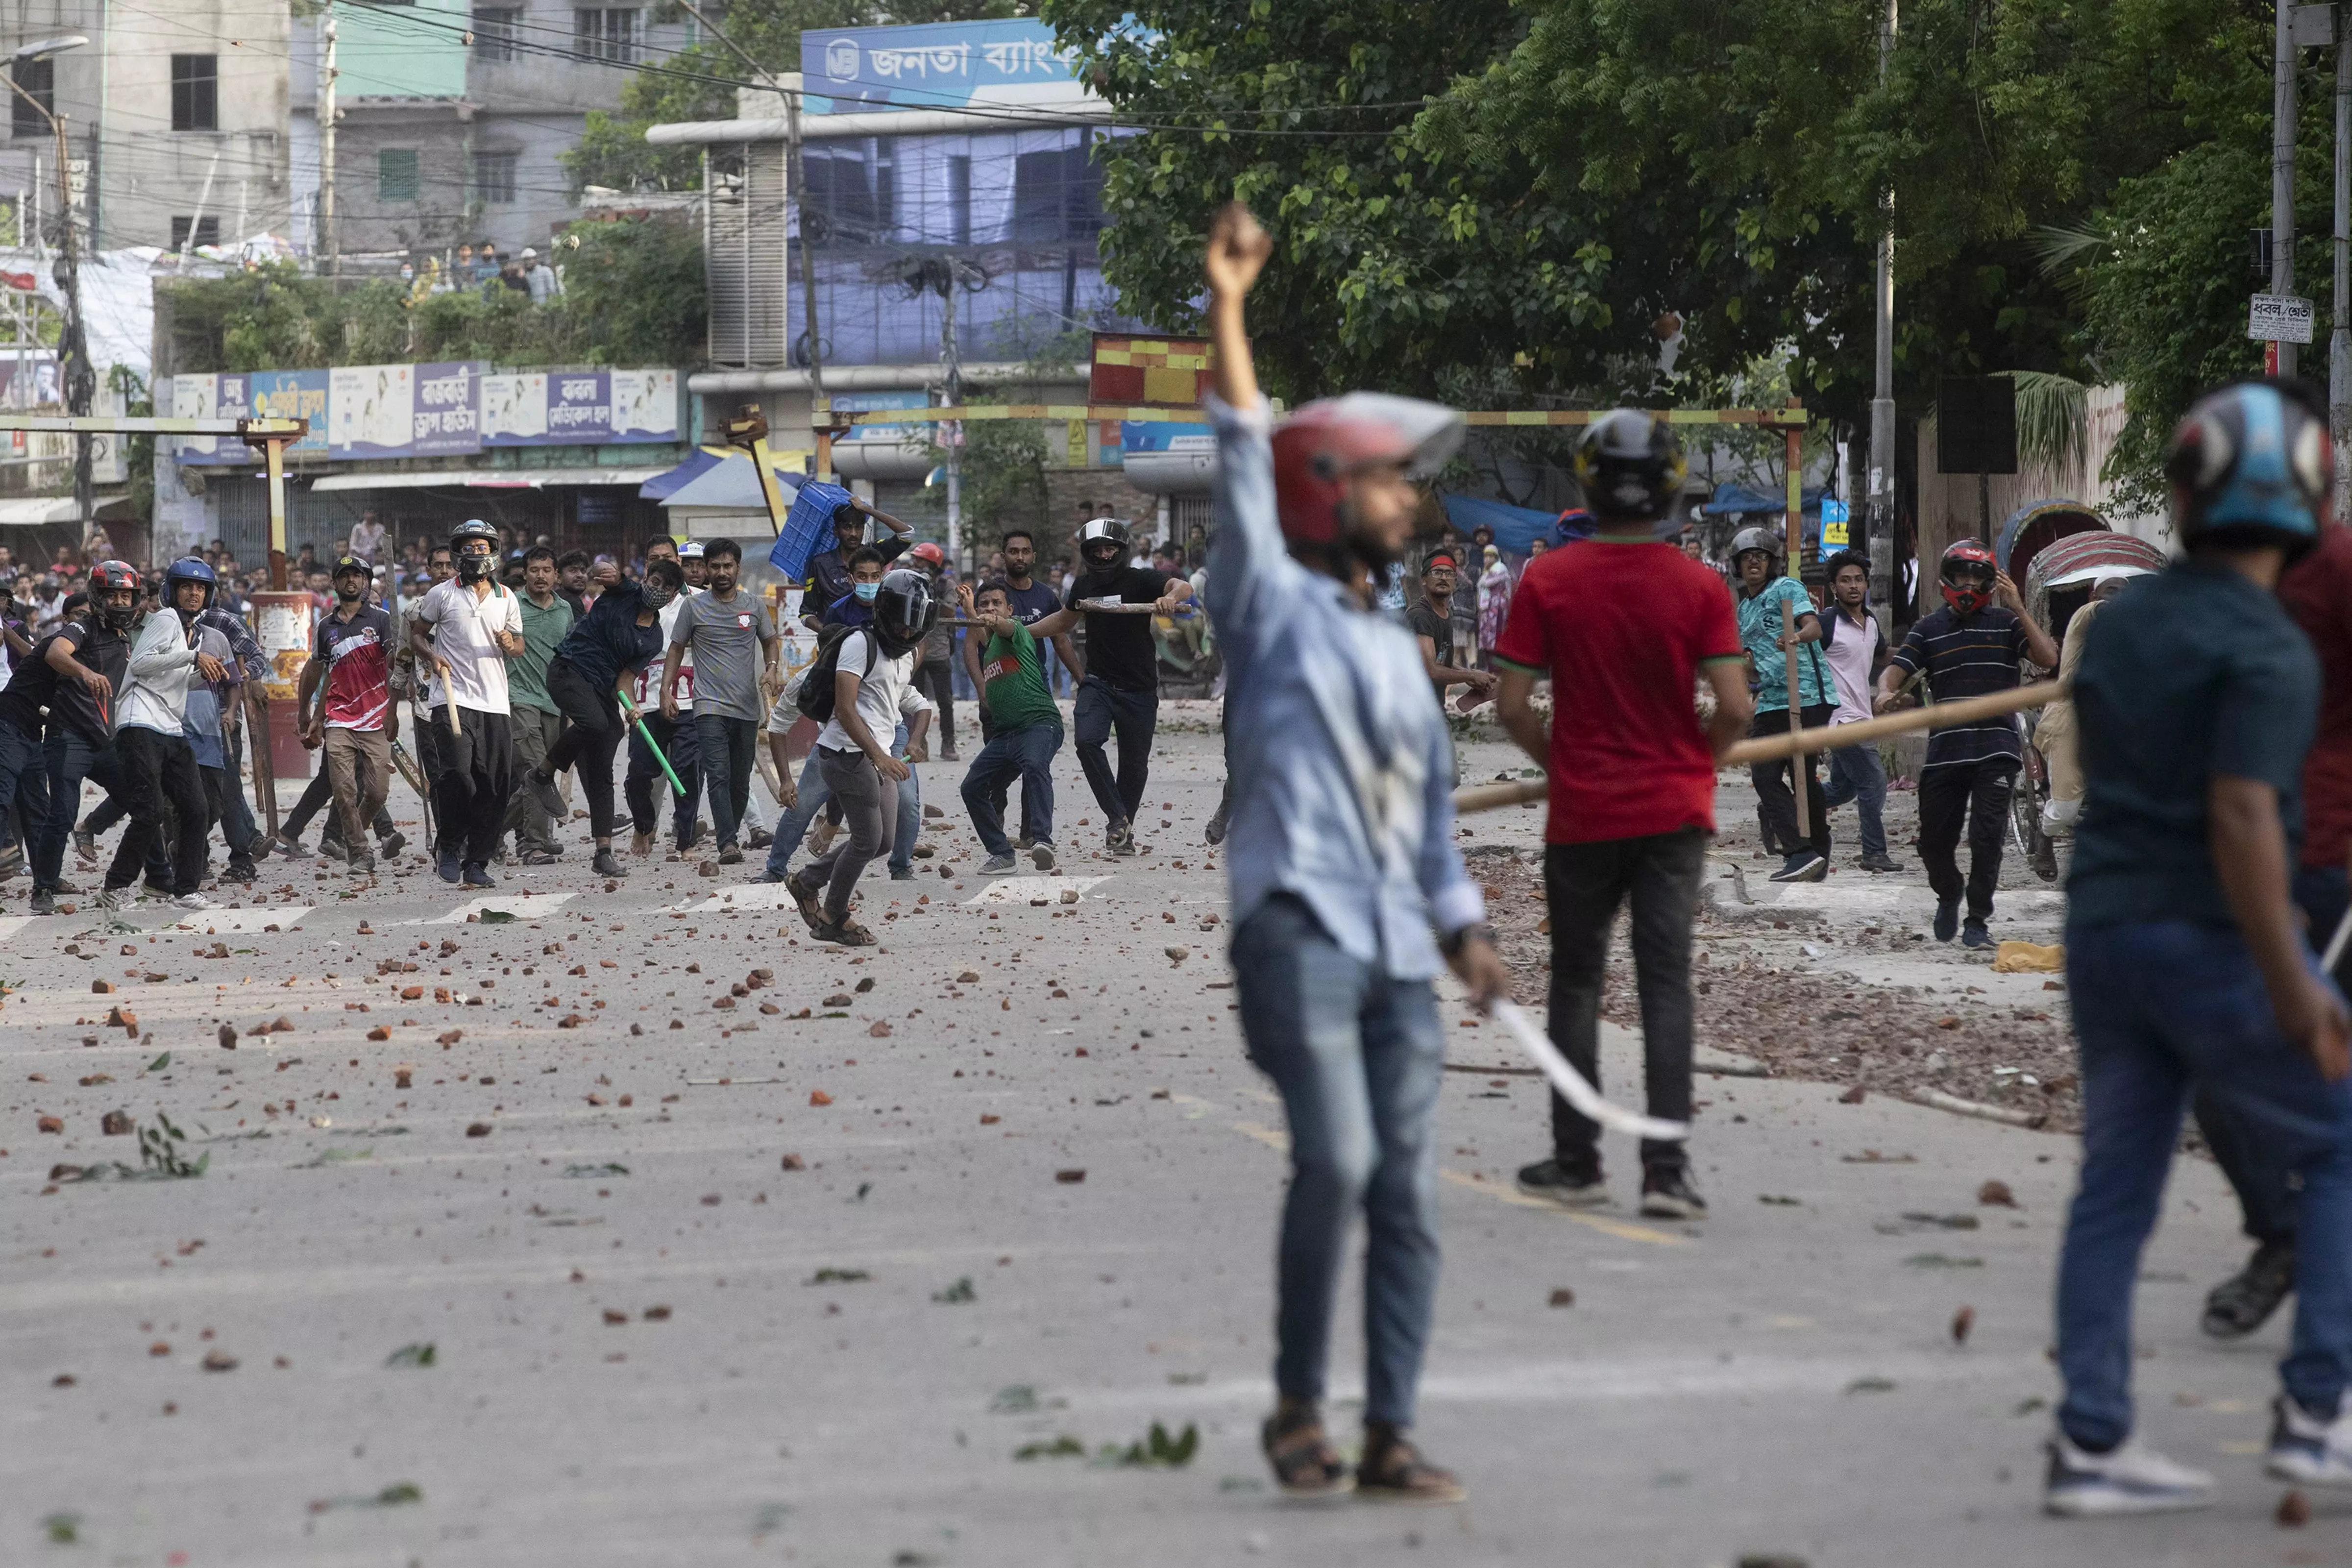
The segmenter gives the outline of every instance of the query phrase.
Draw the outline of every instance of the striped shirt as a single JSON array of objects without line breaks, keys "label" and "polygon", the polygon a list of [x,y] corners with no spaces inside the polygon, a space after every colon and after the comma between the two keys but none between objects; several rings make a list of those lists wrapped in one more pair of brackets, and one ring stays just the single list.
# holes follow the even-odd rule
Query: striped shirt
[{"label": "striped shirt", "polygon": [[[1927,687],[1938,703],[2017,688],[2027,643],[2024,624],[2014,612],[1995,604],[1963,620],[1948,605],[1916,622],[1890,662],[1909,675],[1926,669]],[[2008,715],[1932,731],[1928,743],[1925,767],[1971,764],[2005,758],[2021,766],[2022,752],[2015,720]]]}]

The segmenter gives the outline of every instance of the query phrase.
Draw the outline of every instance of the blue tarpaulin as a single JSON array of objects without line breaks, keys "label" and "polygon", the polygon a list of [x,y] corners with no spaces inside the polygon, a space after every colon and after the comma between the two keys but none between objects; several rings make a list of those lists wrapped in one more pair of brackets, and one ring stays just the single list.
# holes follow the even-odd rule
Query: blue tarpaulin
[{"label": "blue tarpaulin", "polygon": [[831,546],[835,510],[854,499],[848,489],[811,479],[801,483],[782,529],[771,552],[769,563],[792,581],[803,578],[810,555]]},{"label": "blue tarpaulin", "polygon": [[[1720,516],[1737,513],[1784,513],[1786,509],[1785,490],[1764,489],[1727,482],[1717,486],[1713,496],[1702,510],[1706,516]],[[1822,487],[1807,487],[1801,492],[1801,504],[1805,516],[1818,519],[1824,490]]]},{"label": "blue tarpaulin", "polygon": [[718,464],[722,458],[706,448],[696,447],[680,465],[644,482],[638,492],[640,499],[656,501],[664,500]]},{"label": "blue tarpaulin", "polygon": [[1528,556],[1532,543],[1540,539],[1549,546],[1559,542],[1554,527],[1558,512],[1519,507],[1498,501],[1455,495],[1443,495],[1440,499],[1451,526],[1465,539],[1481,525],[1492,531],[1495,544],[1504,552],[1516,556]]}]

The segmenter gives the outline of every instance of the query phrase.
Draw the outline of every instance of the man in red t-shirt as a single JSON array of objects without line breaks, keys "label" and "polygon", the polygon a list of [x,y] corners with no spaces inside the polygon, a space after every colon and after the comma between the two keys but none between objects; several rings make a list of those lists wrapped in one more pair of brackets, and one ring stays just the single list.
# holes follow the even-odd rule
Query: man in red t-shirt
[{"label": "man in red t-shirt", "polygon": [[[1657,535],[1687,471],[1671,427],[1643,412],[1620,409],[1590,425],[1575,453],[1575,474],[1599,524],[1595,538],[1569,543],[1528,563],[1496,650],[1501,720],[1515,740],[1549,771],[1546,878],[1552,949],[1549,1033],[1570,1063],[1597,1084],[1599,1007],[1610,935],[1618,909],[1630,899],[1650,1115],[1678,1121],[1690,1119],[1694,1023],[1689,978],[1691,930],[1714,814],[1717,760],[1745,733],[1752,714],[1740,637],[1724,580]],[[1607,1202],[1594,1124],[1552,1096],[1553,1157],[1519,1172],[1519,1189],[1574,1207]],[[1706,1205],[1690,1181],[1684,1143],[1643,1142],[1641,1213],[1658,1218],[1697,1218]],[[1554,713],[1549,727],[1529,704],[1536,679],[1551,678]],[[1703,676],[1716,696],[1715,714],[1703,723],[1694,703],[1695,681]]]}]

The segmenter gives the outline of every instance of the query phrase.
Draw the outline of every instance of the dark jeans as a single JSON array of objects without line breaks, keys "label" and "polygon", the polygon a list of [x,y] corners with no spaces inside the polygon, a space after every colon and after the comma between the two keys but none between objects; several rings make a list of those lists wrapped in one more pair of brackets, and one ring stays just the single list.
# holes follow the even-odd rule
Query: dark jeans
[{"label": "dark jeans", "polygon": [[[1917,789],[1920,826],[1919,848],[1930,885],[1940,903],[1958,900],[1965,888],[1968,919],[1980,922],[1990,919],[1999,878],[2018,762],[2012,758],[1995,758],[1969,763],[1930,765],[1923,769]],[[1958,868],[1956,850],[1965,821],[1971,864],[1965,884]]]},{"label": "dark jeans", "polygon": [[28,735],[11,721],[0,718],[0,822],[21,816],[24,855],[29,868],[48,815],[47,769],[37,733]]},{"label": "dark jeans", "polygon": [[87,776],[111,795],[121,795],[125,790],[121,753],[113,745],[99,746],[68,724],[52,721],[43,744],[50,812],[34,847],[34,889],[56,891],[62,887],[62,858],[78,813],[82,782]]},{"label": "dark jeans", "polygon": [[[1649,1115],[1685,1122],[1692,1114],[1692,1068],[1695,1025],[1690,983],[1691,931],[1704,868],[1707,835],[1693,826],[1664,835],[1547,847],[1545,869],[1552,951],[1549,1034],[1569,1062],[1598,1087],[1599,1008],[1610,942],[1618,910],[1630,902],[1632,943],[1643,1033],[1645,1092]],[[1601,1173],[1597,1124],[1573,1110],[1555,1091],[1550,1106],[1555,1157],[1565,1170],[1591,1178]],[[1685,1143],[1644,1142],[1639,1151],[1645,1170],[1679,1173],[1686,1163]]]},{"label": "dark jeans", "polygon": [[[1790,763],[1786,759],[1752,764],[1749,776],[1758,797],[1759,821],[1764,847],[1769,852],[1786,857],[1801,847],[1796,830],[1795,798],[1789,780]],[[1828,805],[1818,776],[1819,753],[1808,753],[1803,760],[1811,847],[1825,859],[1830,856],[1832,842],[1828,820]],[[1787,733],[1790,727],[1787,708],[1757,711],[1748,732],[1751,738]],[[1825,728],[1835,710],[1832,705],[1818,704],[1801,709],[1802,722],[1809,729]]]},{"label": "dark jeans", "polygon": [[646,710],[639,715],[676,773],[685,793],[677,795],[641,735],[630,725],[625,793],[635,832],[650,834],[657,830],[660,817],[656,795],[675,796],[673,815],[675,843],[681,851],[692,844],[701,781],[697,731],[690,720],[667,721],[657,711]]},{"label": "dark jeans", "polygon": [[624,723],[615,689],[593,681],[560,655],[551,660],[544,683],[568,725],[546,754],[544,768],[551,776],[568,767],[575,768],[590,816],[592,837],[602,843],[612,838],[615,824],[612,768],[623,736]]},{"label": "dark jeans", "polygon": [[[1113,688],[1091,674],[1081,682],[1075,706],[1076,748],[1087,781],[1108,823],[1131,822],[1142,804],[1156,721],[1157,691],[1129,691]],[[1105,747],[1116,729],[1119,757],[1115,777]]]},{"label": "dark jeans", "polygon": [[930,699],[938,709],[937,731],[940,746],[943,752],[953,752],[956,742],[954,715],[955,696],[951,663],[946,657],[921,662],[914,672],[917,690]]},{"label": "dark jeans", "polygon": [[824,888],[824,910],[827,919],[836,924],[846,918],[857,879],[870,860],[890,854],[895,839],[897,818],[895,784],[882,777],[874,761],[862,752],[836,752],[819,748],[814,753],[831,798],[842,805],[845,828],[826,854],[815,858],[796,876],[806,885]]},{"label": "dark jeans", "polygon": [[1862,849],[1864,858],[1883,858],[1887,854],[1882,811],[1888,786],[1876,746],[1864,744],[1841,747],[1829,752],[1830,778],[1822,795],[1823,805],[1832,811],[1851,801],[1856,805]]},{"label": "dark jeans", "polygon": [[[2262,1244],[2294,1243],[2297,1198],[2288,1168],[2268,1149],[2260,1122],[2241,1114],[2230,1102],[2200,1086],[2194,1098],[2194,1112],[2201,1133],[2240,1201],[2245,1235]],[[2306,941],[2314,953],[2322,953],[2352,898],[2345,867],[2299,868],[2293,882],[2294,900],[2306,919]],[[2339,961],[2336,977],[2340,988],[2344,973],[2352,972],[2352,962]]]},{"label": "dark jeans", "polygon": [[1050,765],[1064,739],[1059,725],[1040,723],[1015,730],[998,730],[978,753],[962,782],[961,794],[979,837],[991,856],[1010,856],[1013,848],[1003,831],[1002,801],[1011,782],[1017,776],[1022,781],[1024,836],[1034,843],[1050,845],[1053,837],[1053,788]]},{"label": "dark jeans", "polygon": [[755,749],[762,743],[760,721],[697,711],[693,720],[693,729],[718,845],[722,849],[737,846],[739,825],[749,816]]},{"label": "dark jeans", "polygon": [[172,863],[173,892],[181,897],[198,890],[205,868],[208,806],[204,782],[193,751],[184,736],[127,724],[117,733],[115,745],[121,761],[122,788],[120,793],[130,819],[104,879],[108,889],[127,888],[139,879],[151,845],[163,829],[167,806],[174,821]]},{"label": "dark jeans", "polygon": [[435,707],[428,728],[435,731],[443,772],[433,781],[442,832],[441,853],[456,852],[463,863],[485,866],[495,852],[513,786],[512,765],[513,752],[509,714],[459,709],[462,734],[448,724],[449,707]]},{"label": "dark jeans", "polygon": [[249,863],[249,849],[259,840],[260,831],[243,784],[243,770],[246,727],[242,722],[231,731],[225,744],[225,785],[215,807],[234,864]]},{"label": "dark jeans", "polygon": [[1357,1210],[1365,1214],[1366,1419],[1412,1425],[1439,1269],[1433,1115],[1443,1073],[1444,1040],[1430,982],[1395,978],[1343,952],[1296,896],[1278,893],[1238,927],[1231,952],[1248,1057],[1273,1080],[1283,1099],[1290,1137],[1291,1179],[1284,1201],[1278,1252],[1276,1382],[1282,1395],[1315,1401],[1323,1397],[1332,1316],[1341,1267]]},{"label": "dark jeans", "polygon": [[2082,1166],[2061,1256],[2057,1293],[2058,1361],[2065,1388],[2058,1422],[2074,1442],[2097,1450],[2124,1440],[2131,1431],[2132,1310],[2143,1247],[2156,1222],[2186,1100],[2192,1086],[2209,1093],[2254,1131],[2262,1146],[2301,1183],[2296,1203],[2298,1295],[2291,1350],[2279,1367],[2285,1389],[2310,1415],[2333,1420],[2352,1367],[2352,1082],[2327,1083],[2277,1028],[2263,983],[2239,931],[2172,921],[2067,930],[2067,976],[2080,1051],[2084,1119]]}]

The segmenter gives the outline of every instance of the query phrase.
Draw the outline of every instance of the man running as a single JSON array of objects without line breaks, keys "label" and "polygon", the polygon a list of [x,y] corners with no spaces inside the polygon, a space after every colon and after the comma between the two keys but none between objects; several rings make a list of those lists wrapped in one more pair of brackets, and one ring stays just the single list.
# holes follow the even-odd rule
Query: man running
[{"label": "man running", "polygon": [[200,910],[216,907],[199,891],[206,858],[207,804],[203,781],[184,731],[191,681],[224,682],[227,671],[218,658],[198,648],[195,621],[208,604],[215,574],[196,557],[184,557],[166,569],[163,605],[142,622],[129,654],[129,685],[122,690],[114,717],[114,743],[120,757],[122,801],[131,817],[106,875],[100,907],[111,910],[130,906],[151,844],[163,829],[167,807],[173,822],[172,902],[178,908]]},{"label": "man running", "polygon": [[[1799,581],[1781,573],[1782,545],[1780,535],[1762,527],[1742,529],[1733,541],[1737,620],[1756,687],[1752,735],[1785,734],[1790,729],[1787,659],[1798,657],[1800,718],[1806,728],[1821,728],[1828,724],[1836,700],[1828,665],[1816,646],[1823,633],[1810,595]],[[1765,850],[1785,858],[1769,879],[1776,882],[1820,881],[1828,875],[1832,840],[1815,754],[1807,754],[1801,764],[1807,800],[1810,842],[1798,838],[1795,797],[1790,781],[1797,765],[1786,760],[1755,763],[1750,770]]]},{"label": "man running", "polygon": [[847,830],[830,850],[784,881],[816,941],[848,946],[871,946],[877,939],[848,912],[856,884],[866,863],[892,849],[898,816],[893,785],[910,777],[911,764],[883,743],[902,719],[909,725],[909,755],[919,752],[932,708],[911,683],[921,642],[940,614],[928,576],[903,568],[887,574],[873,602],[873,623],[844,636],[835,646],[832,706],[814,749],[830,798],[842,803]]},{"label": "man running", "polygon": [[[698,738],[694,724],[694,663],[690,651],[683,659],[673,704],[666,711],[662,698],[662,658],[635,671],[631,699],[645,729],[629,724],[624,792],[633,823],[632,854],[640,858],[651,854],[659,826],[663,802],[669,803],[673,827],[673,858],[682,860],[696,841],[702,781]],[[645,553],[647,571],[656,560],[668,559],[681,567],[681,589],[660,610],[663,642],[667,648],[688,598],[698,592],[693,577],[707,574],[699,555],[689,571],[675,540],[660,535],[647,543]],[[670,784],[646,742],[649,734],[684,788],[681,795]]]},{"label": "man running", "polygon": [[999,579],[983,584],[975,596],[968,584],[961,590],[962,604],[975,633],[985,633],[986,646],[978,681],[979,705],[990,736],[966,774],[961,792],[988,856],[980,871],[982,876],[1003,875],[1014,869],[1013,844],[1004,837],[1002,803],[1009,782],[1017,775],[1024,790],[1022,837],[1037,869],[1050,872],[1055,867],[1051,763],[1064,739],[1060,713],[1045,685],[1038,654],[1040,637],[1060,635],[1077,619],[1071,611],[1058,611],[1026,626],[1013,615],[1008,586]]},{"label": "man running", "polygon": [[417,607],[410,633],[413,647],[438,676],[445,701],[432,711],[442,771],[434,783],[442,828],[437,867],[444,881],[488,889],[497,885],[487,870],[504,820],[514,780],[507,660],[525,651],[518,595],[491,581],[497,563],[497,530],[480,520],[467,520],[449,538],[457,575],[432,589]]},{"label": "man running", "polygon": [[[1948,942],[1958,930],[1965,948],[1991,949],[1998,945],[1988,931],[2006,837],[2011,789],[2023,757],[2017,724],[2006,715],[1937,730],[1930,734],[1918,786],[1920,851],[1937,904],[1932,930],[1936,940]],[[1974,539],[1962,539],[1944,551],[1938,576],[1946,605],[1915,623],[1882,676],[1875,707],[1882,713],[1898,705],[1899,694],[1911,678],[1923,672],[1937,703],[2018,687],[2021,658],[2049,670],[2060,662],[2057,647],[2029,616],[2012,580],[1997,569],[1990,551]],[[1964,885],[1957,863],[1957,848],[1965,822],[1971,866]],[[1963,892],[1968,905],[1965,925],[1959,921]]]},{"label": "man running", "polygon": [[671,629],[661,680],[660,712],[675,724],[679,709],[677,687],[689,649],[694,659],[693,729],[712,810],[719,865],[740,864],[743,858],[737,834],[749,815],[755,746],[770,693],[780,684],[775,665],[781,646],[772,617],[761,597],[739,589],[741,550],[731,539],[718,539],[702,545],[707,586],[702,594],[682,598]]},{"label": "man running", "polygon": [[2274,594],[2284,566],[2315,543],[2333,475],[2326,403],[2296,384],[2246,381],[2200,398],[2176,432],[2165,468],[2183,558],[2109,604],[2082,657],[2074,690],[2087,791],[2067,886],[2066,972],[2083,1075],[2083,1159],[2058,1269],[2056,1361],[2065,1387],[2049,1451],[2044,1506],[2063,1516],[2109,1515],[2199,1508],[2213,1500],[2214,1479],[2135,1440],[2133,1300],[2191,1089],[2227,1102],[2295,1180],[2299,1300],[2263,1469],[2294,1485],[2352,1489],[2352,1429],[2341,1403],[2352,1369],[2352,1029],[2342,996],[2318,970],[2299,930],[2290,880],[2303,825],[2301,790],[2323,685],[2317,658]]},{"label": "man running", "polygon": [[[333,568],[337,609],[320,622],[299,684],[298,710],[304,715],[302,740],[306,747],[322,752],[352,877],[372,877],[375,861],[365,850],[368,827],[388,796],[393,766],[387,724],[393,707],[389,680],[394,633],[390,613],[366,602],[371,574],[366,562],[346,555]],[[323,688],[323,700],[315,714],[311,705]]]},{"label": "man running", "polygon": [[121,561],[106,561],[91,573],[89,604],[36,646],[36,658],[11,679],[9,704],[21,722],[30,720],[36,708],[48,711],[43,747],[48,815],[34,836],[32,914],[55,914],[57,895],[68,890],[62,881],[62,862],[86,777],[94,777],[111,795],[122,793],[121,767],[111,732],[117,700],[129,683],[130,634],[139,611],[142,585],[138,573]]},{"label": "man running", "polygon": [[[1836,689],[1837,705],[1830,721],[1833,727],[1861,721],[1873,716],[1876,661],[1886,649],[1885,633],[1867,604],[1869,564],[1866,557],[1848,550],[1832,554],[1824,565],[1831,602],[1821,620],[1823,649]],[[1850,801],[1856,805],[1862,847],[1861,869],[1877,874],[1901,869],[1888,856],[1882,815],[1887,783],[1875,746],[1856,745],[1836,748],[1829,753],[1831,776],[1822,797],[1825,810],[1834,810]]]},{"label": "man running", "polygon": [[[1181,577],[1129,564],[1130,535],[1126,522],[1108,517],[1090,520],[1080,531],[1079,548],[1084,568],[1071,587],[1065,607],[1085,612],[1085,654],[1076,668],[1081,679],[1075,708],[1077,754],[1091,791],[1105,816],[1108,852],[1123,858],[1141,853],[1131,826],[1144,796],[1158,704],[1157,658],[1149,616],[1088,609],[1090,603],[1150,605],[1155,615],[1168,615],[1192,596],[1190,584]],[[1119,758],[1115,774],[1105,748],[1116,729]]]},{"label": "man running", "polygon": [[[520,604],[525,652],[509,664],[509,700],[517,770],[526,779],[542,767],[562,731],[562,716],[545,684],[547,667],[577,619],[572,603],[560,594],[558,560],[551,547],[539,544],[525,552]],[[568,815],[559,790],[551,811],[536,788],[513,790],[502,832],[513,833],[518,858],[524,866],[538,867],[555,864],[562,852],[556,832]]]},{"label": "man running", "polygon": [[[1752,721],[1741,637],[1719,577],[1658,537],[1686,477],[1686,462],[1669,426],[1643,412],[1619,409],[1590,424],[1574,453],[1574,474],[1594,513],[1594,534],[1533,560],[1520,580],[1495,658],[1502,673],[1497,710],[1507,731],[1550,777],[1545,875],[1551,938],[1549,1033],[1571,1066],[1598,1084],[1600,1003],[1612,933],[1619,909],[1630,901],[1632,942],[1642,1018],[1648,1114],[1680,1122],[1691,1119],[1694,1016],[1690,981],[1691,935],[1714,818],[1716,765]],[[1554,1157],[1519,1171],[1520,1190],[1574,1208],[1607,1203],[1596,1125],[1555,1093],[1550,1100]],[[1706,1206],[1690,1176],[1685,1142],[1643,1142],[1640,1213],[1670,1220],[1703,1218]],[[1557,697],[1550,725],[1530,705],[1536,681],[1549,676]],[[1702,725],[1692,698],[1699,679],[1714,691],[1715,714]]]},{"label": "man running", "polygon": [[1307,405],[1275,430],[1252,365],[1243,303],[1273,243],[1239,204],[1214,217],[1206,252],[1215,390],[1206,405],[1218,444],[1210,605],[1226,661],[1235,789],[1229,843],[1234,932],[1232,953],[1248,1053],[1282,1093],[1290,1136],[1291,1179],[1284,1204],[1278,1268],[1276,1408],[1262,1428],[1263,1447],[1286,1493],[1328,1496],[1348,1479],[1321,1416],[1334,1296],[1355,1211],[1366,1212],[1367,1374],[1358,1494],[1432,1502],[1460,1500],[1461,1483],[1423,1457],[1409,1436],[1438,1273],[1433,1126],[1444,1048],[1431,982],[1444,955],[1480,1006],[1508,994],[1508,977],[1485,928],[1483,900],[1453,844],[1450,741],[1412,637],[1371,607],[1366,589],[1405,549],[1421,500],[1412,478],[1433,471],[1461,440],[1461,416],[1429,404],[1367,393]]}]

